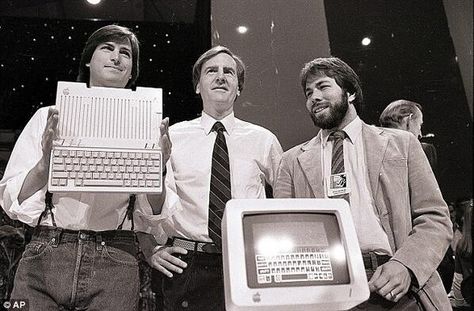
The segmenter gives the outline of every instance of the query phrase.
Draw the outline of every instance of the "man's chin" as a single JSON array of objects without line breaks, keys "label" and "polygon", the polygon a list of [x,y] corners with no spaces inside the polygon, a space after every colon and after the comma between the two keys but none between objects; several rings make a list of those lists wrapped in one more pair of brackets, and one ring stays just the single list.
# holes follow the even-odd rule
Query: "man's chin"
[{"label": "man's chin", "polygon": [[316,127],[323,129],[330,129],[335,127],[336,126],[337,126],[334,121],[327,118],[323,118],[314,116],[314,114],[311,114],[311,117],[313,122]]}]

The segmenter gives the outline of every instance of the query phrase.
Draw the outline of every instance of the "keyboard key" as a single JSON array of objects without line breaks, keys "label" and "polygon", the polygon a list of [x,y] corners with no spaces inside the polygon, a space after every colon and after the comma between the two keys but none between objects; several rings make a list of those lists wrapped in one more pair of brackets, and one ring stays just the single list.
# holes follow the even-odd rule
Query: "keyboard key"
[{"label": "keyboard key", "polygon": [[160,175],[158,174],[145,174],[145,178],[148,180],[158,180],[160,179]]},{"label": "keyboard key", "polygon": [[119,186],[119,187],[123,186],[123,181],[119,180],[100,180],[92,179],[94,180],[86,179],[83,181],[83,185],[86,186]]},{"label": "keyboard key", "polygon": [[66,172],[62,172],[56,171],[58,172],[53,172],[52,175],[53,178],[68,178],[68,173]]},{"label": "keyboard key", "polygon": [[65,171],[65,165],[61,164],[54,164],[53,167],[53,171]]},{"label": "keyboard key", "polygon": [[155,166],[152,166],[148,168],[148,172],[151,173],[160,173],[160,168]]},{"label": "keyboard key", "polygon": [[53,164],[63,164],[63,159],[61,158],[54,157],[53,160]]}]

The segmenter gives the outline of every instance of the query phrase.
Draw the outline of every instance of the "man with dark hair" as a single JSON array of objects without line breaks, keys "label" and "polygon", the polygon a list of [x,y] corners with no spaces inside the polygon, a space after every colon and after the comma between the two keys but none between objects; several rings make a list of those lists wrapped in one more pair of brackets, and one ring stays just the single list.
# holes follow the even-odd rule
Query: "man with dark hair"
[{"label": "man with dark hair", "polygon": [[[133,220],[138,218],[149,219],[160,213],[166,194],[148,194],[67,192],[49,193],[47,186],[50,157],[53,141],[57,136],[58,110],[53,106],[40,108],[30,120],[17,140],[0,185],[0,204],[10,217],[35,227],[31,241],[26,247],[16,273],[11,299],[28,300],[30,310],[117,310],[129,311],[138,309],[139,289],[138,246]],[[131,87],[138,75],[138,38],[127,28],[116,25],[109,25],[96,30],[88,39],[81,60],[78,82],[87,82],[90,87],[109,87],[120,88]],[[167,132],[169,119],[165,118],[160,125],[161,137],[159,143],[162,147],[164,162],[169,158],[170,144]]]},{"label": "man with dark hair", "polygon": [[163,283],[164,310],[178,310],[185,308],[192,310],[225,310],[224,298],[220,224],[225,203],[232,198],[266,198],[265,184],[273,185],[282,149],[276,137],[268,130],[256,125],[237,119],[234,115],[234,102],[244,88],[245,67],[241,59],[225,47],[217,46],[207,51],[198,58],[193,68],[193,81],[195,92],[201,96],[203,104],[202,116],[194,120],[178,123],[170,127],[170,136],[173,146],[167,169],[166,183],[170,194],[175,192],[179,197],[179,203],[172,205],[164,204],[162,213],[171,215],[155,226],[151,231],[162,243],[169,239],[165,246],[157,246],[148,257],[149,263],[166,276]]},{"label": "man with dark hair", "polygon": [[[358,76],[346,63],[335,57],[316,59],[306,64],[301,73],[303,90],[306,97],[306,107],[315,125],[322,130],[312,139],[283,153],[273,193],[278,198],[343,198],[349,202],[372,294],[369,300],[356,309],[375,310],[451,310],[438,274],[436,270],[451,239],[452,233],[448,210],[427,160],[415,136],[409,133],[398,130],[379,128],[365,124],[358,116],[355,105],[362,103],[362,93]],[[343,179],[345,183],[334,182]]]},{"label": "man with dark hair", "polygon": [[[82,82],[86,82],[88,85],[92,83],[94,86],[94,81],[90,81],[91,77],[91,73],[90,62],[94,55],[95,50],[97,46],[105,42],[127,42],[130,46],[129,55],[131,62],[131,69],[127,77],[127,82],[124,88],[131,88],[135,83],[139,74],[139,43],[138,39],[132,31],[128,28],[116,25],[108,25],[103,27],[91,34],[82,52],[79,67],[77,81]],[[117,83],[115,79],[109,79],[111,84],[115,84]],[[110,49],[110,45],[109,47],[103,47],[106,49]],[[96,77],[96,75],[92,74],[92,78]],[[112,87],[112,85],[108,85],[108,87]]]}]

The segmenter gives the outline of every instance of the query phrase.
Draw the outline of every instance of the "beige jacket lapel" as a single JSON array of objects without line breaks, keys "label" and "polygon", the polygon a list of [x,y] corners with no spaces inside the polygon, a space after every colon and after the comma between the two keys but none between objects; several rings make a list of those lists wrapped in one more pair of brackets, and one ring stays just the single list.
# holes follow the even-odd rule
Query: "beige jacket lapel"
[{"label": "beige jacket lapel", "polygon": [[324,184],[322,176],[321,159],[321,142],[320,135],[318,135],[301,147],[302,153],[298,157],[298,162],[302,171],[306,178],[313,192],[314,197],[319,198],[324,198]]},{"label": "beige jacket lapel", "polygon": [[383,133],[383,129],[367,125],[368,124],[363,123],[362,130],[362,136],[364,140],[365,147],[366,153],[366,161],[367,165],[370,184],[371,186],[372,194],[375,200],[378,189],[379,182],[379,178],[382,166],[382,162],[384,158],[388,143],[388,140],[385,136],[381,135]]}]

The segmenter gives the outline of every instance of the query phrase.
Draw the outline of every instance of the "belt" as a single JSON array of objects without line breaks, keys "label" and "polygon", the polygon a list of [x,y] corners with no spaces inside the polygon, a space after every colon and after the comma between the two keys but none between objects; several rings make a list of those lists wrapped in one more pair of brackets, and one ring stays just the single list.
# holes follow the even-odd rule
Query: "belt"
[{"label": "belt", "polygon": [[376,254],[373,252],[368,252],[370,253],[366,253],[362,254],[365,269],[368,270],[376,270],[378,266],[382,265],[390,260],[391,257],[387,255],[380,255]]},{"label": "belt", "polygon": [[183,248],[189,251],[194,251],[211,254],[221,254],[222,252],[220,248],[215,245],[217,244],[206,242],[202,242],[185,239],[176,237],[174,237],[169,244],[173,246],[178,246]]}]

